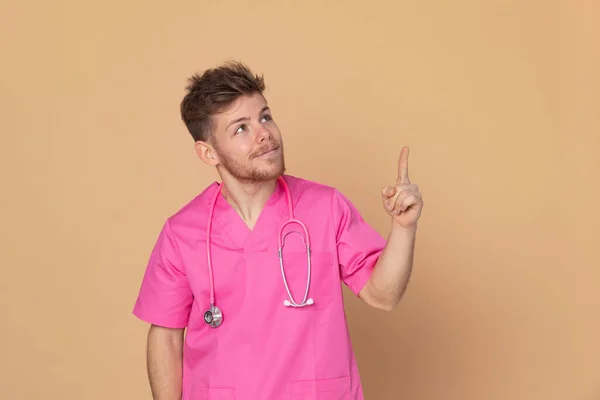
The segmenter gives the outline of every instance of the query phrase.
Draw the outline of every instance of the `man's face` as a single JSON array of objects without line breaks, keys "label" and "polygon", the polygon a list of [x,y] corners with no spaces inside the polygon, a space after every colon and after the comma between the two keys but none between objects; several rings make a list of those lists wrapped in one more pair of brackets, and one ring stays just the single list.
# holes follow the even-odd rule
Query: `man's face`
[{"label": "man's face", "polygon": [[243,182],[262,182],[277,178],[284,173],[285,167],[281,134],[272,117],[271,112],[264,97],[259,93],[238,98],[229,108],[218,114],[213,116],[214,128],[212,143],[219,162],[218,168],[222,168],[236,179]]}]

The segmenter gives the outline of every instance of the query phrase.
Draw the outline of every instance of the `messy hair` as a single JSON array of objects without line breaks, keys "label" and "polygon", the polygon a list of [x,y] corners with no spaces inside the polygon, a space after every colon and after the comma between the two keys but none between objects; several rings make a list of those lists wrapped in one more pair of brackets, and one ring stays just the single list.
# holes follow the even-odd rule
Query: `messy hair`
[{"label": "messy hair", "polygon": [[254,74],[246,65],[238,61],[229,61],[219,66],[206,70],[202,74],[196,73],[189,78],[186,88],[186,93],[180,105],[181,117],[194,141],[208,141],[214,128],[212,116],[231,105],[239,96],[257,93],[262,94],[265,89],[264,76]]}]

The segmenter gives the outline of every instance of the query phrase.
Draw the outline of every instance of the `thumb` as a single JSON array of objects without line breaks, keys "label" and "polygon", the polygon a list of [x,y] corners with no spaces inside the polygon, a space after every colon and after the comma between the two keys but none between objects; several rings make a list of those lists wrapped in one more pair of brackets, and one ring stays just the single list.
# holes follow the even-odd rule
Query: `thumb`
[{"label": "thumb", "polygon": [[396,194],[396,190],[395,187],[389,186],[384,186],[382,189],[382,197],[384,200],[388,199]]}]

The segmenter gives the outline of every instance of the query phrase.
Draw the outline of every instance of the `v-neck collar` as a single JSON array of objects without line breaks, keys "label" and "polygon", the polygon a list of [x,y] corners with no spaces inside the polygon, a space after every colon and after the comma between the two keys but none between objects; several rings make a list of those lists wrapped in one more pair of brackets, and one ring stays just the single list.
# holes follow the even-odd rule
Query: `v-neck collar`
[{"label": "v-neck collar", "polygon": [[[265,204],[259,216],[253,229],[250,229],[224,196],[220,193],[216,202],[213,216],[213,220],[221,229],[224,234],[232,243],[237,248],[244,251],[266,251],[269,247],[269,239],[278,233],[279,226],[283,223],[283,218],[287,217],[287,201],[282,183],[278,180],[274,191]],[[215,191],[219,187],[215,185]]]}]

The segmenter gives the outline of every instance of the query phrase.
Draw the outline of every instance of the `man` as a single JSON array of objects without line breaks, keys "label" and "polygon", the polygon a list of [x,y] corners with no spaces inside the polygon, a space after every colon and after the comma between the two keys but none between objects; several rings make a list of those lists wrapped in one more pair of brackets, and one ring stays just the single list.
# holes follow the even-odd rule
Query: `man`
[{"label": "man", "polygon": [[282,137],[263,93],[265,86],[262,76],[254,75],[244,64],[231,62],[193,76],[181,105],[182,118],[194,140],[197,154],[201,160],[218,170],[222,183],[213,183],[166,221],[150,257],[134,311],[135,315],[150,324],[147,348],[148,375],[154,399],[217,399],[222,400],[295,399],[363,399],[361,383],[347,328],[343,305],[341,281],[367,304],[377,309],[393,310],[403,295],[411,272],[416,229],[423,203],[417,186],[410,183],[408,175],[408,148],[403,148],[400,154],[397,183],[382,190],[382,204],[392,220],[387,241],[364,221],[350,201],[334,188],[285,174],[284,152]]}]

